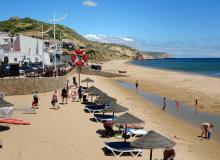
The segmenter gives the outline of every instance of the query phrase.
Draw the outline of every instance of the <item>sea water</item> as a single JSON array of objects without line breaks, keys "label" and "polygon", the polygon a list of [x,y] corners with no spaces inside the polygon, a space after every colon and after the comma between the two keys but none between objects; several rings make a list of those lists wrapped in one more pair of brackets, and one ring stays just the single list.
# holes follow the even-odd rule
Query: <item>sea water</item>
[{"label": "sea water", "polygon": [[[216,126],[212,129],[213,131],[213,138],[219,142],[220,142],[220,123],[219,125],[220,119],[220,115],[203,112],[198,111],[196,107],[194,106],[189,106],[186,104],[182,102],[178,102],[180,103],[179,107],[176,107],[176,105],[175,101],[171,99],[167,99],[167,106],[165,111],[162,110],[163,104],[163,97],[159,95],[153,94],[140,89],[139,87],[137,94],[141,96],[145,99],[153,104],[154,106],[159,108],[160,110],[161,108],[161,112],[165,112],[181,120],[186,122],[191,125],[199,129],[200,129],[200,125],[205,122],[211,122]],[[121,80],[117,80],[118,84],[124,88],[128,89],[130,91],[135,91],[135,85]],[[198,137],[201,133],[202,132],[198,132]]]},{"label": "sea water", "polygon": [[169,70],[185,72],[196,74],[206,75],[209,76],[220,77],[220,58],[172,58],[168,59],[164,59],[146,60],[135,60],[131,62],[133,64],[145,67],[149,67],[154,68]]}]

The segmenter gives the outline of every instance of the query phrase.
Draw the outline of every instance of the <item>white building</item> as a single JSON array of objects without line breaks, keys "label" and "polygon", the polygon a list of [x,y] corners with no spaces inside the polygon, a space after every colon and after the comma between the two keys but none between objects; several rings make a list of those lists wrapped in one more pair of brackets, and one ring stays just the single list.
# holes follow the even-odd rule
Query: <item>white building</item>
[{"label": "white building", "polygon": [[15,37],[11,37],[5,33],[3,34],[4,33],[0,34],[0,57],[1,61],[4,61],[10,63],[21,63],[26,61],[37,62],[43,62],[44,60],[44,64],[49,65],[51,64],[50,61],[49,53],[44,51],[45,48],[44,41],[34,38],[22,35],[19,35]]}]

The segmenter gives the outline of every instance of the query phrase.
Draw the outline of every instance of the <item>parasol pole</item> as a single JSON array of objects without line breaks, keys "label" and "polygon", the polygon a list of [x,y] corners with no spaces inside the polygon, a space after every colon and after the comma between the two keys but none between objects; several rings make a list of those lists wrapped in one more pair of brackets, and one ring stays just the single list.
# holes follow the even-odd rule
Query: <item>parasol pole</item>
[{"label": "parasol pole", "polygon": [[78,67],[79,77],[79,88],[80,86],[80,74],[81,66]]},{"label": "parasol pole", "polygon": [[124,142],[126,142],[127,130],[127,124],[126,122],[125,129],[125,137]]},{"label": "parasol pole", "polygon": [[150,149],[150,160],[152,160],[152,149]]}]

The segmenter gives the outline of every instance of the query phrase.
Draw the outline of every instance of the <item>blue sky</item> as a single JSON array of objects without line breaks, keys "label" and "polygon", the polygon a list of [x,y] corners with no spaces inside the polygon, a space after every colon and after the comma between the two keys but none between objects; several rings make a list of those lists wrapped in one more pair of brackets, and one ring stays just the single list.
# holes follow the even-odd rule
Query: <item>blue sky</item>
[{"label": "blue sky", "polygon": [[12,16],[30,17],[45,21],[48,21],[53,15],[53,11],[56,11],[58,17],[62,16],[66,13],[68,13],[68,17],[60,23],[68,26],[74,29],[82,35],[92,34],[99,35],[109,35],[119,37],[129,37],[141,42],[146,45],[143,49],[148,50],[171,52],[178,57],[220,57],[220,19],[220,0],[91,0],[36,0],[10,0],[10,4],[8,1],[1,1],[0,20],[4,20]]}]

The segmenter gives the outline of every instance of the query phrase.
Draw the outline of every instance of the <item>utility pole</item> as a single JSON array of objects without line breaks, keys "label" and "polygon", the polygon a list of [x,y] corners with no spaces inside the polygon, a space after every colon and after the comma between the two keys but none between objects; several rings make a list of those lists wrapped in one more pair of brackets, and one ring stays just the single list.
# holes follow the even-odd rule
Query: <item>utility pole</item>
[{"label": "utility pole", "polygon": [[44,43],[43,38],[44,40],[44,34],[48,33],[51,29],[50,27],[49,30],[45,31],[44,32],[44,27],[42,23],[42,31],[38,33],[41,33],[42,43],[42,48],[43,62],[43,72],[44,74],[45,66],[45,62],[44,49]]}]

